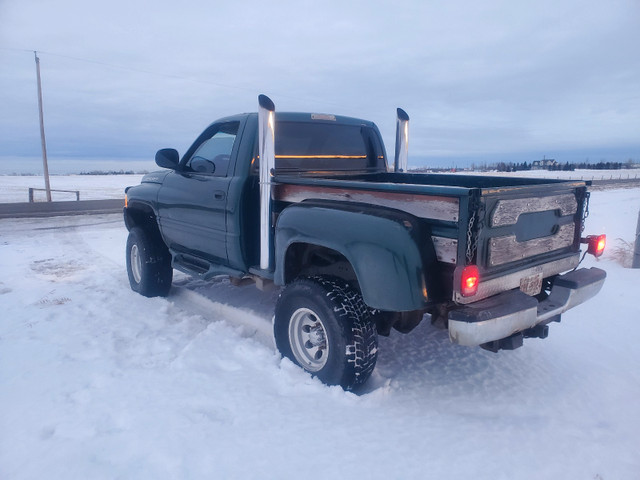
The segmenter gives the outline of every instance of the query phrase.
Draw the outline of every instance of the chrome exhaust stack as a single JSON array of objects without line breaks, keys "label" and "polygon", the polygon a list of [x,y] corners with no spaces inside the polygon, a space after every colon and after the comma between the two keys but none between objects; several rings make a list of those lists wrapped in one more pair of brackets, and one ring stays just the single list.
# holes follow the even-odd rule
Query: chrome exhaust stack
[{"label": "chrome exhaust stack", "polygon": [[394,170],[396,172],[406,172],[408,167],[408,151],[409,129],[409,116],[403,109],[399,108],[397,110],[396,135]]},{"label": "chrome exhaust stack", "polygon": [[271,264],[271,195],[272,179],[275,166],[275,106],[271,99],[265,95],[259,95],[258,99],[259,103],[258,119],[259,123],[260,200],[260,270],[270,270]]}]

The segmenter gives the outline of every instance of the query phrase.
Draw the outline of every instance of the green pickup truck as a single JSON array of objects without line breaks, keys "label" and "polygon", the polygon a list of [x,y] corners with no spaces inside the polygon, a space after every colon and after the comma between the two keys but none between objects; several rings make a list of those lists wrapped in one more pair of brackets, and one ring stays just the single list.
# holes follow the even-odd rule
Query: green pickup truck
[{"label": "green pickup truck", "polygon": [[365,120],[325,114],[277,112],[270,98],[260,95],[258,112],[222,118],[206,128],[181,159],[175,149],[162,149],[156,155],[156,163],[165,170],[146,175],[139,185],[127,188],[124,218],[128,233],[126,260],[131,289],[145,296],[167,296],[170,290],[174,268],[205,279],[226,274],[235,285],[253,282],[261,289],[282,287],[275,309],[273,330],[277,348],[285,356],[326,383],[349,389],[365,382],[375,367],[379,335],[389,335],[392,328],[407,334],[425,318],[448,330],[452,343],[495,351],[520,347],[525,337],[546,338],[550,323],[560,321],[560,314],[597,294],[605,279],[605,271],[595,268],[577,268],[581,261],[581,244],[586,244],[586,253],[601,256],[605,242],[604,235],[582,236],[588,211],[588,182],[461,175],[407,174],[409,116],[398,108],[395,156],[391,169],[377,125]]}]

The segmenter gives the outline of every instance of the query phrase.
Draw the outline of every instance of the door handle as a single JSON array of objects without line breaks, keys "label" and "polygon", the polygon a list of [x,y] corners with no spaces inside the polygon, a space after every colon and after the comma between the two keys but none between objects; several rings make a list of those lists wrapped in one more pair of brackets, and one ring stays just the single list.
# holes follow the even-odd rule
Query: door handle
[{"label": "door handle", "polygon": [[215,191],[214,194],[214,199],[219,200],[224,200],[226,196],[225,192],[223,191]]}]

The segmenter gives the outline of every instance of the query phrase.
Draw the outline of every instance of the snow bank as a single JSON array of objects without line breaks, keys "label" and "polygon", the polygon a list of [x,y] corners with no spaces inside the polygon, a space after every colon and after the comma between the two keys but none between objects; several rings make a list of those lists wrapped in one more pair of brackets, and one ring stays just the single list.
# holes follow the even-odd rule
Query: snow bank
[{"label": "snow bank", "polygon": [[[584,263],[606,268],[609,277],[598,298],[565,314],[561,324],[553,324],[547,340],[530,340],[519,350],[494,354],[479,349],[451,346],[446,334],[424,323],[410,334],[381,338],[379,364],[365,388],[356,394],[324,386],[276,354],[270,340],[270,322],[275,296],[249,287],[233,288],[225,279],[208,284],[179,276],[169,299],[146,299],[129,290],[124,263],[125,230],[119,214],[38,219],[0,220],[0,303],[3,313],[0,322],[0,478],[21,479],[63,478],[74,479],[322,478],[571,479],[637,479],[640,465],[637,453],[640,438],[639,307],[637,301],[640,270],[622,269],[607,252],[599,262],[589,257]],[[605,233],[632,241],[640,202],[639,189],[593,193],[587,233]]]}]

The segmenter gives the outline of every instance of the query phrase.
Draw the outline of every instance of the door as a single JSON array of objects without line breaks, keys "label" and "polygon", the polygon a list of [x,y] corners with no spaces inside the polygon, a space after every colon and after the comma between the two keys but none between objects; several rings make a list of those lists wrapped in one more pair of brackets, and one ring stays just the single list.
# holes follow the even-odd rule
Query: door
[{"label": "door", "polygon": [[208,127],[189,150],[181,162],[179,168],[166,177],[158,195],[158,203],[159,223],[168,246],[175,251],[191,254],[216,263],[227,264],[226,227],[229,185],[232,177],[231,159],[235,159],[237,148],[237,137],[240,121],[214,124]]}]

